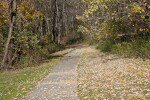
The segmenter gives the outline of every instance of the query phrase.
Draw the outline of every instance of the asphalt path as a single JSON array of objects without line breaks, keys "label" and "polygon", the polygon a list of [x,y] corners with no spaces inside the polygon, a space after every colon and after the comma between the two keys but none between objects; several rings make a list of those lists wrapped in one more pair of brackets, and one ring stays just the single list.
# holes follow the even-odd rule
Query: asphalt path
[{"label": "asphalt path", "polygon": [[77,84],[77,67],[81,54],[82,50],[82,46],[79,45],[71,47],[74,49],[67,54],[65,56],[57,65],[53,67],[53,68],[47,77],[41,81],[25,99],[26,100],[78,100],[77,95],[77,88],[76,90]]}]

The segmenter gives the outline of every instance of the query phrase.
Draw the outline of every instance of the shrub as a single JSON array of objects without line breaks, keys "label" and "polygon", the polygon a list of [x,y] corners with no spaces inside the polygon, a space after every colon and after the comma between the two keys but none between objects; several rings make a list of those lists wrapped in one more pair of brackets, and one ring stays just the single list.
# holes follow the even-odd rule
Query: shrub
[{"label": "shrub", "polygon": [[101,41],[98,43],[97,48],[98,49],[103,52],[107,52],[120,55],[130,57],[139,57],[146,58],[150,58],[150,51],[149,53],[150,47],[150,38],[146,39],[147,38],[136,38],[138,39],[134,39],[133,41],[126,41],[118,42],[120,43],[111,40],[107,40]]}]

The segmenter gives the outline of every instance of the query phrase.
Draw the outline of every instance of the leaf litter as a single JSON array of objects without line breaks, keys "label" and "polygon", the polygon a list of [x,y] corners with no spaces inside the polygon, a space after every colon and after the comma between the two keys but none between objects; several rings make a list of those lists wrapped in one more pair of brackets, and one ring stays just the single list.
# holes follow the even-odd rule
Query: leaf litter
[{"label": "leaf litter", "polygon": [[116,55],[102,53],[92,47],[87,47],[82,55],[81,61],[80,61],[78,69],[78,94],[80,99],[83,100],[150,100],[150,60],[147,60],[143,61],[143,59],[137,58],[129,58],[119,57]]}]

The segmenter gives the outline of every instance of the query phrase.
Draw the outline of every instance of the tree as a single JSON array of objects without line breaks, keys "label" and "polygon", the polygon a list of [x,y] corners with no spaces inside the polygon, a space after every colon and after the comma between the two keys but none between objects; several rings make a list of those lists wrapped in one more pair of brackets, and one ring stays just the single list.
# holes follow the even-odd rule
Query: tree
[{"label": "tree", "polygon": [[[149,3],[145,0],[141,1],[133,0],[104,0],[106,1],[100,0],[83,0],[82,2],[84,3],[85,7],[83,7],[84,12],[83,12],[82,16],[78,16],[78,19],[82,20],[85,23],[89,23],[87,24],[78,28],[84,33],[89,33],[88,35],[92,38],[90,39],[98,40],[102,38],[112,38],[114,39],[118,37],[119,36],[129,35],[129,36],[133,34],[137,35],[140,33],[139,30],[141,28],[146,31],[142,33],[143,35],[148,32],[149,29],[148,20],[146,21],[145,19],[147,15],[148,17],[149,11],[150,10],[146,10],[148,7]],[[145,28],[142,27],[144,26]]]},{"label": "tree", "polygon": [[3,67],[6,66],[6,62],[8,53],[8,50],[10,42],[14,27],[15,19],[16,21],[17,7],[17,0],[9,0],[11,1],[6,0],[5,1],[7,4],[9,19],[9,30],[8,37],[5,47],[4,56],[1,64],[1,68],[5,68]]},{"label": "tree", "polygon": [[[5,66],[9,66],[9,68],[13,65],[17,65],[19,63],[23,63],[24,65],[24,59],[28,58],[29,60],[27,63],[31,61],[36,62],[34,63],[40,62],[35,60],[38,56],[37,54],[39,54],[41,60],[43,58],[42,53],[46,53],[44,52],[40,52],[45,49],[48,49],[44,51],[49,51],[58,45],[62,44],[61,43],[62,38],[66,37],[70,38],[70,36],[72,36],[76,37],[76,33],[78,22],[77,24],[76,15],[77,10],[76,5],[79,2],[76,0],[7,0],[3,0],[0,6],[0,34],[1,38],[0,43],[1,48],[0,51],[0,60],[2,59],[1,65],[1,69],[7,69],[8,67]],[[6,31],[9,30],[9,32]],[[3,52],[4,54],[1,53]]]}]

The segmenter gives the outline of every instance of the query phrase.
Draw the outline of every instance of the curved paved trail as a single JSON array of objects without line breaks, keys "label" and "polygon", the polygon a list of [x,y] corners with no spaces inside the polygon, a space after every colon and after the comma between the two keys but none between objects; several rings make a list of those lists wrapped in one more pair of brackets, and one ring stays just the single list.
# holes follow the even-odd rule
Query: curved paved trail
[{"label": "curved paved trail", "polygon": [[69,52],[62,60],[62,61],[55,66],[54,67],[48,76],[36,86],[33,90],[25,99],[26,100],[78,100],[77,95],[76,89],[77,83],[77,75],[76,71],[77,67],[80,57],[80,56],[82,52],[82,46],[77,45],[79,46],[74,46],[72,51]]}]

